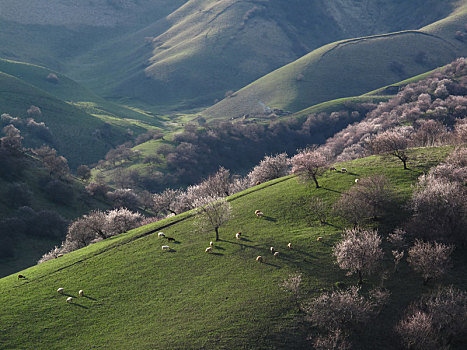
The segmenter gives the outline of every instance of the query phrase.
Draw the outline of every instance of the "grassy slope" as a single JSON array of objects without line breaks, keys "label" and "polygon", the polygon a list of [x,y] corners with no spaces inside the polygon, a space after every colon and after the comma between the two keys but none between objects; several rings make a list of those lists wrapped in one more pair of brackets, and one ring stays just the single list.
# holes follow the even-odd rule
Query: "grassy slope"
[{"label": "grassy slope", "polygon": [[[465,0],[452,15],[418,31],[407,31],[341,41],[324,46],[293,62],[265,76],[240,90],[230,97],[207,109],[204,113],[208,116],[232,117],[244,114],[264,113],[264,105],[292,112],[296,112],[313,105],[333,99],[359,95],[375,89],[430,70],[448,63],[457,57],[467,54],[467,45],[454,39],[456,30],[463,30],[467,17],[467,5]],[[419,62],[416,58],[421,52],[425,53],[425,59]],[[392,69],[394,62],[402,68],[399,72]]]},{"label": "grassy slope", "polygon": [[[403,171],[400,163],[394,159],[369,158],[341,164],[349,169],[350,174],[328,173],[321,179],[323,188],[317,190],[306,187],[292,178],[285,178],[264,184],[231,197],[235,219],[221,229],[221,241],[215,245],[214,254],[205,254],[204,250],[214,235],[194,232],[192,217],[187,213],[144,227],[66,255],[62,258],[22,271],[29,279],[20,281],[13,275],[0,280],[1,326],[0,340],[5,348],[139,348],[173,349],[178,348],[222,348],[237,349],[306,348],[306,330],[286,293],[280,289],[279,283],[291,273],[298,271],[304,273],[304,288],[311,297],[323,289],[331,289],[336,280],[355,285],[356,278],[348,277],[333,264],[330,247],[338,240],[340,222],[331,216],[331,225],[310,227],[306,222],[307,212],[303,199],[318,196],[330,204],[359,177],[383,172],[406,198],[416,177],[444,157],[449,148],[412,150],[411,155],[417,159],[409,162],[411,171]],[[389,329],[407,303],[431,287],[423,287],[421,279],[403,265],[399,274],[387,283],[393,294],[390,305],[376,324],[375,339],[362,337],[363,342],[385,348],[394,343]],[[466,288],[465,254],[456,255],[456,271],[447,282]],[[178,239],[171,252],[162,252],[160,246],[165,243],[156,237],[159,230]],[[88,297],[76,299],[74,304],[66,304],[66,295],[76,296],[79,289],[84,289]],[[282,254],[279,259],[272,257],[267,250],[274,245]],[[263,219],[256,218],[253,213],[259,207],[266,215]],[[265,264],[254,262],[256,255],[265,255]],[[233,234],[242,230],[244,240],[236,241]],[[56,293],[57,287],[65,288],[65,297]],[[288,252],[285,247],[291,241],[296,249]],[[324,243],[316,243],[317,236],[324,236]]]}]

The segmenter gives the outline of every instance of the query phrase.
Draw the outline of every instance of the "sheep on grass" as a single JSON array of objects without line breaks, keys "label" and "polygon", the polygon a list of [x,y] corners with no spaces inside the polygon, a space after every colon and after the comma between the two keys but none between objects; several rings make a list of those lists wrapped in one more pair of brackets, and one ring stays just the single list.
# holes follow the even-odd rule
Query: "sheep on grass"
[{"label": "sheep on grass", "polygon": [[212,247],[207,247],[205,250],[206,253],[211,253],[212,251]]},{"label": "sheep on grass", "polygon": [[273,255],[275,251],[275,248],[274,247],[270,247],[270,251]]},{"label": "sheep on grass", "polygon": [[322,237],[318,237],[317,240],[319,242],[320,242],[324,239]]},{"label": "sheep on grass", "polygon": [[257,256],[256,261],[262,263],[263,261],[263,257],[261,256]]},{"label": "sheep on grass", "polygon": [[262,212],[259,210],[255,210],[255,214],[257,217],[261,217],[264,216],[263,212]]},{"label": "sheep on grass", "polygon": [[85,296],[84,295],[84,291],[83,290],[79,290],[78,295],[81,297]]},{"label": "sheep on grass", "polygon": [[64,288],[58,288],[57,291],[57,293],[62,294],[64,293]]},{"label": "sheep on grass", "polygon": [[345,168],[341,168],[341,172],[344,173],[348,172],[347,171],[347,169]]},{"label": "sheep on grass", "polygon": [[72,303],[73,301],[73,297],[68,297],[66,300],[67,303]]},{"label": "sheep on grass", "polygon": [[275,252],[274,253],[274,257],[279,257],[280,253],[277,251]]},{"label": "sheep on grass", "polygon": [[287,247],[288,249],[292,249],[292,243],[288,243]]},{"label": "sheep on grass", "polygon": [[27,278],[23,275],[19,274],[18,277],[18,279],[25,279]]},{"label": "sheep on grass", "polygon": [[214,245],[213,241],[210,241],[210,247],[213,247]]},{"label": "sheep on grass", "polygon": [[235,236],[237,240],[240,240],[241,238],[241,234],[239,233],[238,232]]},{"label": "sheep on grass", "polygon": [[162,232],[159,232],[158,235],[159,238],[164,238],[165,236],[166,235]]},{"label": "sheep on grass", "polygon": [[170,247],[167,245],[163,245],[161,248],[163,249],[161,250],[168,251],[170,250]]}]

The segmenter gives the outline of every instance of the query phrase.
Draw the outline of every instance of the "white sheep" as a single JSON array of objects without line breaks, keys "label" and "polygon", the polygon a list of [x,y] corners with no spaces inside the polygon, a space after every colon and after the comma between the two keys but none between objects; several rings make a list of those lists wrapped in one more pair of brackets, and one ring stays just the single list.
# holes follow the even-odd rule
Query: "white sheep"
[{"label": "white sheep", "polygon": [[341,172],[343,173],[347,172],[347,169],[345,168],[341,168]]},{"label": "white sheep", "polygon": [[358,177],[356,180],[355,178],[355,183],[358,183],[359,181]]},{"label": "white sheep", "polygon": [[66,300],[67,303],[72,303],[73,301],[73,297],[68,297]]},{"label": "white sheep", "polygon": [[276,251],[275,253],[274,251],[274,256],[277,257],[280,255],[278,251]]},{"label": "white sheep", "polygon": [[170,250],[170,247],[166,245],[164,245],[160,248],[162,248],[162,250]]},{"label": "white sheep", "polygon": [[317,241],[320,242],[324,239],[321,237],[317,237]]},{"label": "white sheep", "polygon": [[205,250],[206,253],[211,253],[212,251],[212,247],[207,247]]},{"label": "white sheep", "polygon": [[165,234],[163,232],[159,232],[158,235],[159,238],[161,238],[165,237]]},{"label": "white sheep", "polygon": [[262,256],[257,256],[256,261],[262,263],[263,261],[263,260]]},{"label": "white sheep", "polygon": [[61,253],[57,255],[57,258],[62,257],[63,257],[63,254]]},{"label": "white sheep", "polygon": [[214,245],[213,241],[210,241],[210,247],[213,247]]},{"label": "white sheep", "polygon": [[79,290],[78,295],[81,297],[85,296],[84,295],[84,291],[83,290]]},{"label": "white sheep", "polygon": [[270,247],[270,250],[273,255],[275,251],[275,248],[274,247]]},{"label": "white sheep", "polygon": [[58,288],[57,291],[57,293],[62,294],[63,294],[64,290],[64,288]]},{"label": "white sheep", "polygon": [[237,240],[240,240],[241,238],[241,234],[239,233],[238,232],[235,236]]},{"label": "white sheep", "polygon": [[257,217],[261,217],[265,215],[259,210],[255,210],[255,214]]},{"label": "white sheep", "polygon": [[287,247],[289,248],[287,249],[292,249],[292,243],[288,243]]}]

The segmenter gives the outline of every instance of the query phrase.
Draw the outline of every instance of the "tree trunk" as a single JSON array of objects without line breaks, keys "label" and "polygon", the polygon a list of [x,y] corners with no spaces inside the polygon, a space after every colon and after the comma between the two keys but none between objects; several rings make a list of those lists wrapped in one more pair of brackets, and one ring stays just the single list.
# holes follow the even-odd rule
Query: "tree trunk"
[{"label": "tree trunk", "polygon": [[320,187],[317,180],[315,175],[312,175],[312,179],[314,180],[316,187],[316,188],[320,188]]},{"label": "tree trunk", "polygon": [[360,285],[363,284],[362,275],[361,270],[358,270],[359,279],[359,283]]},{"label": "tree trunk", "polygon": [[404,166],[404,170],[405,170],[409,169],[407,167],[407,163],[406,165],[407,160],[405,159],[402,160]]},{"label": "tree trunk", "polygon": [[219,236],[218,227],[215,228],[216,236],[216,241],[219,241]]}]

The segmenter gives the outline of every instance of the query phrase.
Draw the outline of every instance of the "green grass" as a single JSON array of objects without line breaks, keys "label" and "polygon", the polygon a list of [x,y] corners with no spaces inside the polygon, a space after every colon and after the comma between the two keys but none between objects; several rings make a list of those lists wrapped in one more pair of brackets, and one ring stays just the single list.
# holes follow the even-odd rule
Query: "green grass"
[{"label": "green grass", "polygon": [[[342,164],[350,170],[347,174],[327,172],[320,180],[322,188],[316,189],[306,186],[293,177],[277,179],[230,197],[235,216],[220,232],[221,241],[215,244],[214,255],[203,252],[214,234],[195,232],[192,214],[186,213],[129,232],[66,255],[61,258],[22,271],[28,280],[19,280],[13,275],[0,280],[0,317],[2,330],[0,337],[4,348],[47,348],[180,349],[219,348],[234,349],[309,348],[306,338],[308,330],[289,295],[278,286],[290,273],[302,272],[304,276],[303,290],[309,298],[333,287],[335,282],[340,281],[349,285],[356,284],[356,277],[348,277],[337,268],[331,255],[332,245],[339,239],[340,221],[333,217],[328,218],[331,225],[309,226],[306,200],[317,195],[331,205],[343,191],[351,187],[356,177],[384,173],[403,195],[408,195],[417,176],[444,157],[451,148],[411,149],[408,171],[404,171],[399,161],[392,158],[372,157]],[[385,284],[393,292],[391,301],[371,333],[380,336],[360,335],[364,344],[378,344],[378,348],[391,348],[394,343],[389,331],[408,303],[434,286],[423,287],[421,278],[403,265],[399,274]],[[456,269],[447,282],[465,287],[467,283],[465,271],[465,255],[457,254]],[[178,239],[171,252],[163,252],[160,247],[166,242],[156,237],[159,230]],[[67,295],[77,296],[78,289],[83,289],[88,297],[74,299],[73,305],[65,302]],[[283,254],[276,259],[267,251],[272,245]],[[258,208],[265,213],[265,218],[257,218],[253,213]],[[234,236],[237,231],[243,232],[244,241],[237,241]],[[260,264],[254,260],[257,255],[265,256],[265,264]],[[66,295],[58,295],[55,290],[64,287]],[[285,246],[291,241],[295,249],[288,251]],[[318,236],[324,237],[322,244],[315,241]],[[366,281],[367,286],[378,281],[371,279]]]}]

